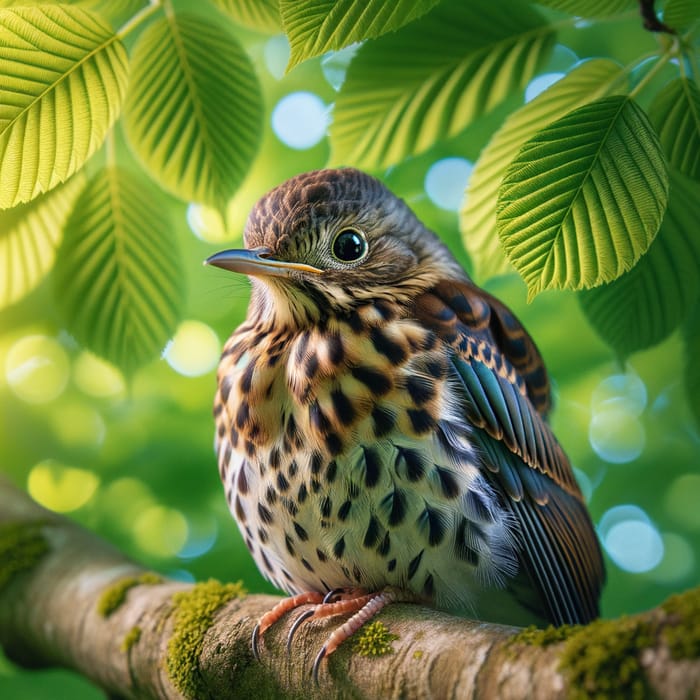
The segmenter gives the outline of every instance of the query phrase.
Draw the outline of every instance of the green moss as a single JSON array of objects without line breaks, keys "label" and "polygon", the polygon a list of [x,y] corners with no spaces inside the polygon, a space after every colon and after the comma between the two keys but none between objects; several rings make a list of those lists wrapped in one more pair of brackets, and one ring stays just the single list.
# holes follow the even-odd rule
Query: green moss
[{"label": "green moss", "polygon": [[546,628],[539,628],[534,625],[531,625],[514,635],[508,640],[507,644],[508,648],[518,644],[524,644],[530,646],[545,647],[562,642],[569,638],[581,629],[579,625],[565,625],[558,627],[551,625]]},{"label": "green moss", "polygon": [[16,574],[31,568],[49,551],[49,545],[41,530],[45,524],[45,520],[20,523],[12,523],[0,525],[0,590],[2,590]]},{"label": "green moss", "polygon": [[121,651],[127,652],[140,640],[141,634],[141,628],[135,625],[125,636],[120,646]]},{"label": "green moss", "polygon": [[662,633],[664,640],[668,646],[673,659],[694,659],[700,657],[700,589],[694,589],[683,593],[672,596],[661,606],[668,616]]},{"label": "green moss", "polygon": [[669,647],[672,659],[698,658],[700,654],[700,588],[671,597],[660,606],[666,615],[653,614],[646,617],[624,617],[609,621],[599,620],[585,627],[578,626],[550,627],[546,629],[527,628],[512,637],[506,646],[511,647],[517,643],[540,646],[563,642],[559,668],[569,681],[569,697],[573,700],[589,700],[593,698],[608,700],[646,699],[650,693],[640,659],[643,649],[656,646],[660,634]]},{"label": "green moss", "polygon": [[147,572],[139,576],[126,577],[119,580],[107,588],[100,597],[97,603],[97,611],[103,617],[108,617],[113,613],[124,603],[128,591],[133,588],[140,585],[153,585],[161,583],[163,581],[162,577],[152,572]]},{"label": "green moss", "polygon": [[174,625],[173,632],[168,644],[166,663],[169,676],[176,688],[188,698],[197,698],[206,696],[206,692],[203,688],[199,671],[199,660],[203,647],[204,636],[213,623],[214,615],[219,608],[232,599],[244,597],[246,593],[241,582],[224,584],[214,580],[195,584],[190,590],[173,594],[174,610]]},{"label": "green moss", "polygon": [[650,694],[640,660],[642,649],[655,645],[656,639],[656,625],[638,618],[623,617],[615,620],[600,620],[578,630],[566,642],[560,658],[559,670],[569,679],[569,697],[573,700],[589,700],[595,698],[610,700],[641,700]]},{"label": "green moss", "polygon": [[391,642],[398,639],[398,635],[389,632],[385,625],[380,621],[374,621],[364,626],[361,632],[355,640],[354,647],[354,651],[363,656],[381,656],[393,652]]}]

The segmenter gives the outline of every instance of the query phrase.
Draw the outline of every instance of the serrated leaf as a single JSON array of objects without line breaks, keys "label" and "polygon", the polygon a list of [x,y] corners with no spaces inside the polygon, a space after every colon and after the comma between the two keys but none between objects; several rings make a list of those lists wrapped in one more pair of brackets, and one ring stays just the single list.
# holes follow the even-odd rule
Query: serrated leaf
[{"label": "serrated leaf", "polygon": [[635,352],[652,346],[664,339],[681,323],[700,296],[700,238],[697,234],[697,223],[700,219],[700,184],[683,176],[672,170],[668,207],[659,232],[647,252],[633,268],[614,281],[595,289],[582,292],[579,296],[580,303],[591,324],[602,338],[620,355],[625,357]]},{"label": "serrated leaf", "polygon": [[53,0],[0,0],[0,8],[45,5],[68,5],[77,6],[109,21],[114,24],[120,21],[124,21],[134,15],[138,10],[142,9],[148,5],[148,0],[111,0],[107,2],[103,0],[64,0],[58,3]]},{"label": "serrated leaf", "polygon": [[308,58],[321,55],[331,50],[337,50],[354,43],[377,37],[396,30],[428,12],[440,0],[395,0],[389,3],[384,0],[280,0],[280,8],[284,29],[289,38],[291,51],[287,71]]},{"label": "serrated leaf", "polygon": [[684,338],[685,342],[685,366],[684,381],[686,393],[690,407],[696,423],[700,429],[700,304],[696,304],[696,306],[685,324]]},{"label": "serrated leaf", "polygon": [[664,22],[669,26],[675,29],[680,30],[685,29],[700,19],[700,0],[666,0],[663,10],[663,14]]},{"label": "serrated leaf", "polygon": [[675,167],[682,173],[696,179],[700,179],[700,91],[694,82],[686,78],[679,78],[669,83],[654,99],[649,110],[649,119],[656,129],[670,164]]},{"label": "serrated leaf", "polygon": [[38,196],[30,202],[0,211],[0,309],[15,303],[35,288],[44,278],[54,264],[56,249],[62,237],[63,228],[78,193],[85,182],[79,174],[47,193]]},{"label": "serrated leaf", "polygon": [[497,215],[498,234],[511,262],[524,278],[531,297],[546,289],[559,288],[574,289],[591,288],[616,278],[631,267],[648,248],[657,232],[666,208],[668,191],[668,175],[660,143],[643,111],[631,98],[619,95],[600,99],[578,108],[542,129],[524,144],[509,167],[499,192]]},{"label": "serrated leaf", "polygon": [[347,163],[372,168],[389,166],[410,155],[424,151],[438,141],[457,134],[478,117],[486,113],[515,91],[526,86],[552,47],[554,37],[553,30],[540,15],[525,4],[503,0],[492,0],[486,4],[450,0],[439,5],[417,22],[362,46],[350,65],[336,102],[330,134],[334,162]]},{"label": "serrated leaf", "polygon": [[157,356],[173,333],[180,317],[183,298],[181,258],[172,237],[171,225],[166,215],[167,204],[158,190],[146,179],[118,168],[108,168],[101,171],[81,192],[66,226],[63,243],[59,249],[54,270],[56,300],[69,332],[84,346],[118,366],[128,374]]},{"label": "serrated leaf", "polygon": [[279,33],[283,30],[278,0],[213,0],[214,4],[223,12],[237,23],[248,28],[271,34]]},{"label": "serrated leaf", "polygon": [[3,177],[0,192],[0,208],[8,208],[31,199],[63,182],[79,169],[103,142],[107,132],[118,115],[126,88],[128,67],[126,51],[110,27],[98,17],[78,7],[48,5],[0,10],[0,171]]},{"label": "serrated leaf", "polygon": [[594,59],[582,63],[531,101],[510,115],[482,152],[470,177],[464,207],[460,214],[460,228],[465,246],[474,265],[475,278],[480,280],[512,270],[497,234],[496,213],[499,187],[507,168],[524,142],[543,127],[584,103],[607,94],[612,87],[618,85],[622,70],[618,64],[606,59]]},{"label": "serrated leaf", "polygon": [[257,150],[262,130],[262,101],[260,87],[250,60],[233,35],[209,21],[184,13],[169,13],[149,26],[139,38],[132,54],[132,77],[126,102],[124,119],[127,136],[134,150],[148,170],[159,183],[183,199],[203,203],[223,209],[245,175]]},{"label": "serrated leaf", "polygon": [[580,17],[601,17],[614,15],[634,9],[638,7],[638,0],[537,0],[539,4]]}]

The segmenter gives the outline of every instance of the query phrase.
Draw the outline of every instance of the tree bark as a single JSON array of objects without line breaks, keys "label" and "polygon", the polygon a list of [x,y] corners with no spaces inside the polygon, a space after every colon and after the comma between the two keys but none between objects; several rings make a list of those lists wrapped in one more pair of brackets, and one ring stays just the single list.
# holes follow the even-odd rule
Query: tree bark
[{"label": "tree bark", "polygon": [[[285,650],[285,639],[294,615],[288,615],[264,634],[259,662],[251,655],[250,640],[254,623],[280,598],[256,595],[232,599],[215,611],[211,625],[192,636],[200,645],[192,667],[183,669],[197,684],[194,696],[212,698],[270,697],[289,698],[546,698],[583,697],[607,689],[607,696],[631,697],[640,692],[667,698],[700,697],[700,662],[697,657],[700,590],[685,595],[689,620],[662,607],[636,617],[594,624],[573,633],[568,640],[556,641],[556,634],[532,633],[531,638],[515,628],[461,619],[414,605],[392,605],[378,616],[396,638],[392,653],[376,657],[360,656],[348,641],[322,664],[317,687],[310,675],[314,657],[338,620],[311,621],[300,628],[289,656]],[[143,575],[146,571],[105,542],[65,518],[46,511],[9,483],[0,479],[0,528],[31,523],[48,543],[47,551],[4,583],[0,574],[0,641],[11,660],[28,667],[63,666],[85,675],[116,698],[183,698],[194,693],[172,679],[168,670],[168,644],[175,629],[176,593],[192,591],[192,585],[168,581],[154,583],[148,579],[126,591],[124,602],[105,618],[103,596],[122,580]],[[630,673],[594,653],[588,672],[570,658],[587,638],[604,650],[607,638],[632,625],[633,634],[623,633],[627,647],[616,652]],[[669,630],[689,635],[680,646],[665,632]],[[640,628],[649,633],[635,646]],[[689,658],[675,658],[680,647]]]}]

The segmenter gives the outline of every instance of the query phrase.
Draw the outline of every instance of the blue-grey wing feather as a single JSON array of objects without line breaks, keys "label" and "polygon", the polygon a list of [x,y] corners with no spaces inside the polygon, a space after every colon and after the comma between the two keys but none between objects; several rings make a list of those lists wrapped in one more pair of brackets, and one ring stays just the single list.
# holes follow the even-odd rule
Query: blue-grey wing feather
[{"label": "blue-grey wing feather", "polygon": [[[522,570],[536,592],[533,605],[541,616],[557,624],[587,622],[597,616],[600,593],[605,576],[601,553],[595,532],[568,459],[544,419],[550,405],[549,384],[542,359],[534,343],[515,317],[501,304],[472,285],[444,283],[417,301],[416,312],[423,322],[431,326],[451,349],[453,375],[461,390],[464,413],[474,429],[472,435],[488,479],[504,497],[504,507],[511,511],[517,524]],[[513,588],[522,587],[522,577]],[[444,311],[445,306],[453,311],[451,315]]]}]

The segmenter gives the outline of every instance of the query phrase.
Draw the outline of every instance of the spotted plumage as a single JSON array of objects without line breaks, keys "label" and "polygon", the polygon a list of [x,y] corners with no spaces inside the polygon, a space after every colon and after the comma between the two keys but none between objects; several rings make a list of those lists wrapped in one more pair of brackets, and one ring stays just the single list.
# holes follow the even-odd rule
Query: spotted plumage
[{"label": "spotted plumage", "polygon": [[[376,180],[354,169],[316,171],[295,177],[263,197],[251,213],[245,231],[246,251],[225,251],[210,258],[210,264],[250,275],[253,287],[247,318],[227,342],[221,361],[215,405],[219,467],[229,504],[262,574],[300,602],[317,602],[334,589],[363,589],[373,609],[398,598],[414,600],[453,612],[507,623],[585,622],[596,616],[604,572],[597,540],[568,460],[545,421],[550,405],[549,384],[541,357],[527,332],[504,305],[474,285],[437,237],[418,221],[409,208]],[[368,615],[364,595],[347,593],[329,604]]]}]

